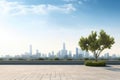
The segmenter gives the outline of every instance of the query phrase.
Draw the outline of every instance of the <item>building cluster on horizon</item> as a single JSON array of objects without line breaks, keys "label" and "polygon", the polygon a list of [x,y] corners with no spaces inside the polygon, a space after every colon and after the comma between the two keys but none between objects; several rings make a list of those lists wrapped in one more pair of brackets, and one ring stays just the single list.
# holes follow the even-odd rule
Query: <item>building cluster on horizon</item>
[{"label": "building cluster on horizon", "polygon": [[[45,54],[38,51],[40,50],[36,50],[36,52],[37,53],[33,54],[32,45],[29,46],[29,52],[25,52],[24,54],[20,55],[15,55],[14,58],[18,58],[31,59],[46,58],[52,59],[56,58],[63,59],[80,59],[89,58],[93,58],[93,56],[88,53],[88,52],[80,50],[81,49],[77,48],[76,49],[74,54],[70,51],[67,50],[64,42],[63,44],[63,48],[56,53],[53,51],[47,54]],[[118,56],[115,55],[117,54],[113,54],[111,57],[109,54],[110,53],[106,53],[103,55],[99,57],[102,59],[114,59],[118,57]],[[6,55],[5,58],[10,58],[10,56],[8,55]]]},{"label": "building cluster on horizon", "polygon": [[32,52],[32,45],[29,46],[29,52],[23,53],[25,54],[14,56],[16,57],[29,58],[47,58],[54,59],[52,58],[66,59],[72,59],[70,58],[74,59],[78,59],[89,58],[89,56],[90,56],[88,52],[82,51],[80,49],[76,48],[76,51],[74,55],[71,51],[69,51],[67,50],[64,42],[63,44],[63,48],[56,53],[54,51],[50,52],[47,54],[45,54],[38,51],[40,50],[36,50],[36,52],[34,55]]}]

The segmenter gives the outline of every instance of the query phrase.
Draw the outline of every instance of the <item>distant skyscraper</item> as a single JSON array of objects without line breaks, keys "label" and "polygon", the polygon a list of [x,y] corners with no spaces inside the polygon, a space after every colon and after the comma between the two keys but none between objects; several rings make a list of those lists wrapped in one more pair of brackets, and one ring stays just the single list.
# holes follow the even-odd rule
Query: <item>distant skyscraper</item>
[{"label": "distant skyscraper", "polygon": [[36,51],[36,54],[40,53],[39,52],[38,48]]},{"label": "distant skyscraper", "polygon": [[39,50],[36,50],[36,58],[40,58],[41,56],[41,52],[40,54]]},{"label": "distant skyscraper", "polygon": [[76,59],[80,58],[79,57],[78,47],[77,49],[76,47]]},{"label": "distant skyscraper", "polygon": [[63,48],[60,53],[61,57],[62,58],[68,57],[67,56],[67,51],[65,45],[65,43],[63,43]]},{"label": "distant skyscraper", "polygon": [[52,55],[54,58],[54,51],[52,51]]},{"label": "distant skyscraper", "polygon": [[32,45],[29,46],[30,50],[30,57],[32,54]]},{"label": "distant skyscraper", "polygon": [[78,48],[76,48],[76,55],[78,55]]},{"label": "distant skyscraper", "polygon": [[70,58],[72,58],[72,52],[70,50],[68,56]]},{"label": "distant skyscraper", "polygon": [[110,55],[109,57],[109,53],[105,53],[104,56],[104,58],[109,59]]},{"label": "distant skyscraper", "polygon": [[57,54],[57,57],[61,58],[60,50]]},{"label": "distant skyscraper", "polygon": [[112,57],[113,59],[117,58],[116,54],[113,54]]},{"label": "distant skyscraper", "polygon": [[65,43],[63,43],[63,50],[66,50],[65,45]]},{"label": "distant skyscraper", "polygon": [[85,51],[84,53],[84,57],[87,58],[89,58],[89,53]]}]

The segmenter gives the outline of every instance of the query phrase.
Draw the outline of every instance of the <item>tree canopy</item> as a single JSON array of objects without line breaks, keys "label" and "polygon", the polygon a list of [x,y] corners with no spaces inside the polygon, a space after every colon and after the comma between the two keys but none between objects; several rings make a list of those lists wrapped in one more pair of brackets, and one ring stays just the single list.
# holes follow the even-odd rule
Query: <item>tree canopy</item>
[{"label": "tree canopy", "polygon": [[109,50],[115,42],[113,37],[110,37],[110,35],[106,34],[107,33],[103,30],[101,30],[99,34],[99,36],[96,31],[92,31],[90,35],[87,37],[81,37],[79,42],[79,46],[80,46],[82,50],[89,51],[91,51],[94,55],[96,60],[96,62],[100,54],[103,50],[108,48]]}]

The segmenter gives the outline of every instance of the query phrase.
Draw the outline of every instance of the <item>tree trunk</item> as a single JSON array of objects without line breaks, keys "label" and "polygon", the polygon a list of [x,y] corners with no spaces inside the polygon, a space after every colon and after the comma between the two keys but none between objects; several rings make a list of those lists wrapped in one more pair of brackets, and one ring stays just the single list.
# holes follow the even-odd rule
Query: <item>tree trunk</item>
[{"label": "tree trunk", "polygon": [[95,55],[95,61],[97,62],[98,61],[98,57],[96,53]]}]

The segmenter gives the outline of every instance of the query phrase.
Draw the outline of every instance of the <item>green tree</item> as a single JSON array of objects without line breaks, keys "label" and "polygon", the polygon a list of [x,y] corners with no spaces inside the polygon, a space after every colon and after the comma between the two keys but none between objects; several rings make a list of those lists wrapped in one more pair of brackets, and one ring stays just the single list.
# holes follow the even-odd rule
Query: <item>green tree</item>
[{"label": "green tree", "polygon": [[110,49],[115,42],[113,37],[109,37],[111,36],[107,34],[106,33],[104,30],[101,30],[98,36],[96,31],[92,31],[90,35],[87,37],[81,37],[79,43],[79,47],[80,45],[81,49],[87,51],[87,52],[90,51],[92,52],[95,58],[95,61],[97,61],[99,56],[100,56],[100,53],[105,49]]}]

